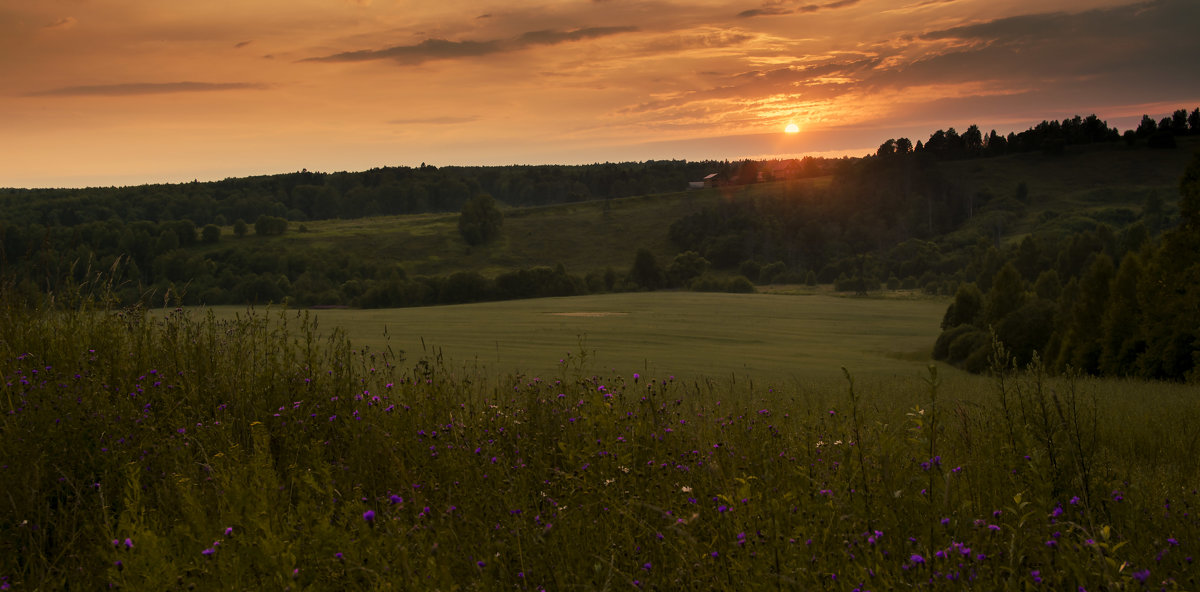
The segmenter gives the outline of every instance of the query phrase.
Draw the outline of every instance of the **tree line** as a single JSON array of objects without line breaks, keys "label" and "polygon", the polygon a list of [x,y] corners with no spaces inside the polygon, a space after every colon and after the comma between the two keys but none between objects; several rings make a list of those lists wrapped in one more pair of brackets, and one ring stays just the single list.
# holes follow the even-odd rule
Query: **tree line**
[{"label": "tree line", "polygon": [[1196,154],[1180,181],[1179,224],[1157,237],[1151,232],[1162,203],[1148,203],[1142,220],[1118,236],[1105,225],[1051,245],[1041,245],[1032,237],[1026,237],[1017,248],[1002,252],[991,248],[977,265],[976,280],[960,286],[942,321],[942,332],[934,346],[934,358],[949,361],[974,372],[984,372],[996,362],[996,342],[1005,350],[1002,361],[1024,367],[1033,362],[1050,371],[1074,370],[1095,375],[1195,381],[1200,378],[1200,261],[1196,256],[1200,251],[1200,153]]}]

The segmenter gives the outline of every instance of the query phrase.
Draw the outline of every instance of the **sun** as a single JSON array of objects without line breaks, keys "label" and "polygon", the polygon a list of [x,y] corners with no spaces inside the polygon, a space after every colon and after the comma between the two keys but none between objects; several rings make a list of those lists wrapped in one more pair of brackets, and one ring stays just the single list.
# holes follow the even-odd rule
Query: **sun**
[{"label": "sun", "polygon": [[791,134],[795,134],[799,132],[799,126],[794,123],[789,123],[785,128],[785,133]]}]

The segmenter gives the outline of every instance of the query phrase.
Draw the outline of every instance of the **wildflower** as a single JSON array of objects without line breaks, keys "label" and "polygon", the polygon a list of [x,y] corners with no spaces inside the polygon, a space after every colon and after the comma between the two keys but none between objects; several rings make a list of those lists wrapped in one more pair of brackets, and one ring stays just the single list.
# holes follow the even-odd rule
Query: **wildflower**
[{"label": "wildflower", "polygon": [[989,530],[994,532],[996,531],[1000,531],[1001,527],[997,525],[989,524],[987,527]]},{"label": "wildflower", "polygon": [[1031,570],[1031,576],[1035,583],[1042,583],[1042,579],[1040,576],[1040,570]]},{"label": "wildflower", "polygon": [[913,564],[925,564],[925,559],[919,554],[915,554],[915,553],[911,555],[910,560]]},{"label": "wildflower", "polygon": [[372,510],[368,510],[363,513],[363,520],[369,524],[373,523],[375,519],[375,512]]},{"label": "wildflower", "polygon": [[486,562],[485,562],[481,560],[476,562],[476,565],[481,568],[486,566]]},{"label": "wildflower", "polygon": [[213,555],[215,552],[215,548],[210,547],[203,550],[201,552],[202,555],[209,556]]},{"label": "wildflower", "polygon": [[1140,583],[1145,584],[1150,575],[1150,569],[1143,569],[1145,570],[1137,571],[1133,572],[1133,577]]},{"label": "wildflower", "polygon": [[1171,537],[1167,539],[1167,541],[1170,546],[1178,546],[1179,544],[1178,540],[1172,537]]},{"label": "wildflower", "polygon": [[396,494],[392,494],[389,498],[392,505],[403,503],[403,498]]},{"label": "wildflower", "polygon": [[127,549],[132,549],[133,545],[133,541],[129,538],[124,539],[124,544]]},{"label": "wildflower", "polygon": [[231,537],[233,534],[233,527],[227,527],[224,531],[224,535],[227,537]]},{"label": "wildflower", "polygon": [[645,571],[650,571],[652,568],[652,564],[649,562],[645,562],[642,567]]}]

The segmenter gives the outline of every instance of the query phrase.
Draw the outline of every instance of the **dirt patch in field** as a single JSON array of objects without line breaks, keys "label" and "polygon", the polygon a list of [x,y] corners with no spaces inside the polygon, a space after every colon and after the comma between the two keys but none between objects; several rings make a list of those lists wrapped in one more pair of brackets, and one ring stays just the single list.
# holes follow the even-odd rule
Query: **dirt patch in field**
[{"label": "dirt patch in field", "polygon": [[553,316],[582,317],[601,317],[626,316],[630,313],[622,312],[584,312],[564,312],[546,313]]}]

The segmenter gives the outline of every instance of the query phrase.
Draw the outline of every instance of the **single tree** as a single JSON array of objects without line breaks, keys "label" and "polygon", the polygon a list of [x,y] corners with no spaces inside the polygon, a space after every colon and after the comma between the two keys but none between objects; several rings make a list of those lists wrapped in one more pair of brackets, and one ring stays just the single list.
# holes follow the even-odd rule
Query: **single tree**
[{"label": "single tree", "polygon": [[221,232],[220,227],[214,224],[207,224],[202,231],[202,242],[209,244],[212,244],[218,242]]},{"label": "single tree", "polygon": [[630,272],[630,280],[637,285],[647,289],[652,290],[659,288],[663,283],[663,273],[659,266],[655,257],[650,251],[644,248],[640,248],[635,255],[635,260],[632,268]]},{"label": "single tree", "polygon": [[499,236],[503,223],[503,215],[497,207],[494,199],[489,194],[479,194],[469,200],[463,205],[460,215],[458,226],[460,233],[468,244],[474,246],[491,242]]}]

